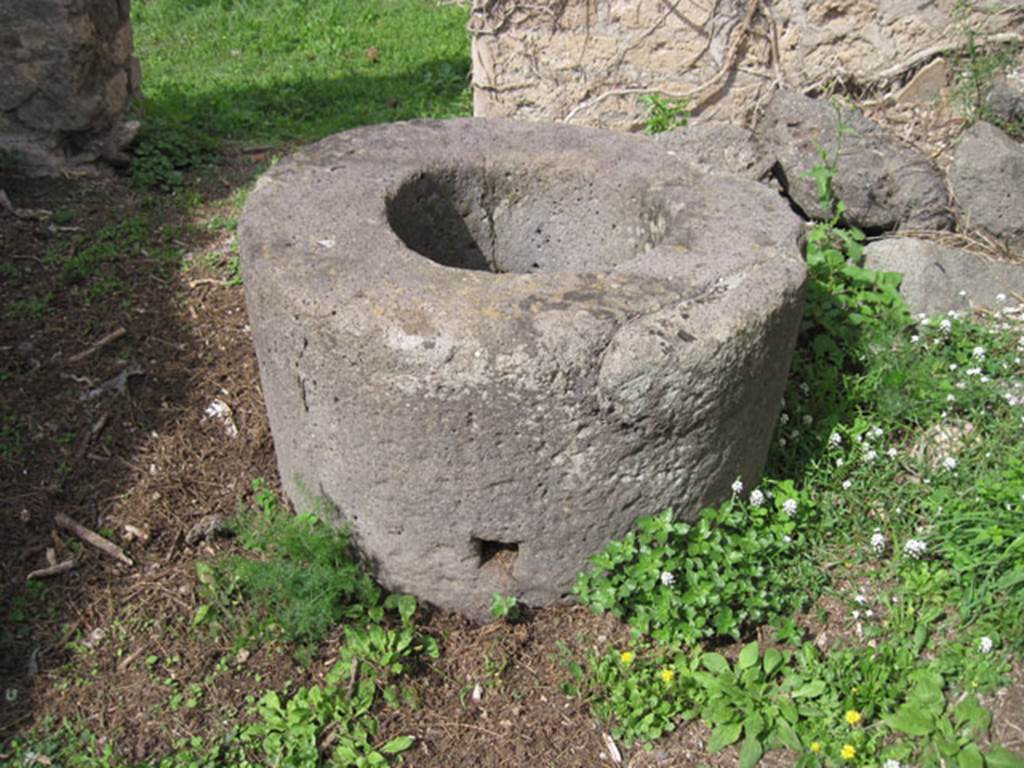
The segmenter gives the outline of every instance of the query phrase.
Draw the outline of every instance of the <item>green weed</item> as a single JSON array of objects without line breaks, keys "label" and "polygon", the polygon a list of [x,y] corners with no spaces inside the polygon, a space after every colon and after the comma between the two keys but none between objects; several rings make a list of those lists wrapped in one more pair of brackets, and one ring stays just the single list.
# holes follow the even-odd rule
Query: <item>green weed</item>
[{"label": "green weed", "polygon": [[12,319],[39,319],[45,314],[53,300],[53,292],[48,292],[44,294],[23,297],[9,303],[5,311],[6,316]]},{"label": "green weed", "polygon": [[212,163],[218,158],[216,142],[201,131],[194,128],[183,119],[157,115],[144,120],[134,148],[130,168],[131,179],[138,186],[168,192],[174,191],[182,185],[185,171]]},{"label": "green weed", "polygon": [[495,592],[489,614],[496,620],[502,620],[513,622],[519,618],[520,612],[520,608],[517,597],[511,596],[505,596]]},{"label": "green weed", "polygon": [[690,114],[685,100],[667,99],[658,94],[653,93],[644,95],[639,98],[648,107],[648,113],[645,123],[645,134],[652,135],[684,127],[688,124]]},{"label": "green weed", "polygon": [[802,607],[817,578],[801,557],[805,546],[799,521],[813,519],[815,512],[808,498],[789,482],[768,484],[752,491],[748,501],[739,497],[743,484],[736,483],[734,497],[717,508],[703,510],[695,523],[675,519],[671,510],[636,520],[635,529],[590,559],[590,570],[579,576],[574,590],[582,602],[599,611],[608,611],[627,622],[638,636],[648,636],[666,646],[691,645],[708,638],[728,636],[738,640],[745,629]]},{"label": "green weed", "polygon": [[[952,97],[970,123],[983,120],[1001,123],[991,113],[986,103],[986,98],[995,78],[1013,66],[1017,51],[1015,46],[986,47],[979,39],[978,31],[971,22],[974,5],[973,0],[957,0],[953,10],[956,26],[963,39],[963,45],[953,60]],[[1022,126],[1003,126],[1013,132],[1019,131]]]},{"label": "green weed", "polygon": [[386,596],[353,556],[347,533],[334,530],[310,514],[292,515],[259,479],[253,483],[254,505],[241,513],[231,524],[245,548],[255,556],[228,555],[211,562],[196,563],[202,603],[193,618],[193,624],[215,626],[238,623],[237,615],[243,615],[238,628],[243,643],[264,639],[276,639],[296,645],[296,657],[307,660],[319,641],[341,621],[382,621],[387,609],[408,610],[399,596]]}]

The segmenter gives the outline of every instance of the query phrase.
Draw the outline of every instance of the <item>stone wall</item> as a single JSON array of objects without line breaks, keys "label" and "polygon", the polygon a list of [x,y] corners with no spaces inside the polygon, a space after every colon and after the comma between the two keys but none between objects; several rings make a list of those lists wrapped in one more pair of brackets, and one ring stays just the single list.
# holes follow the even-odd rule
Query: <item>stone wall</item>
[{"label": "stone wall", "polygon": [[129,14],[129,0],[4,0],[0,5],[0,166],[35,175],[48,175],[101,158],[124,161],[121,149],[133,138],[133,126],[120,120],[132,97],[139,93],[139,67],[132,55],[132,32]]},{"label": "stone wall", "polygon": [[[527,119],[559,120],[631,130],[641,127],[646,111],[638,96],[653,90],[688,98],[696,114],[746,123],[775,86],[813,93],[834,81],[850,90],[894,91],[948,47],[962,44],[965,35],[955,22],[952,0],[604,0],[472,0],[474,112],[479,116],[512,116]],[[972,26],[982,34],[1017,40],[1024,29],[1024,0],[976,1]]]}]

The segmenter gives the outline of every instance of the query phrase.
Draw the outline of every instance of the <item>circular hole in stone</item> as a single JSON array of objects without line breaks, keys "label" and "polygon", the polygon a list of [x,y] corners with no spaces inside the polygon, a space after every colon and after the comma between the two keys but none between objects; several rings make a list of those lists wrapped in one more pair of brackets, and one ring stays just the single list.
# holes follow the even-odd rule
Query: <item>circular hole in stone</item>
[{"label": "circular hole in stone", "polygon": [[443,266],[500,273],[607,271],[654,247],[665,233],[666,216],[660,201],[651,197],[640,179],[586,176],[564,168],[500,168],[460,167],[422,171],[404,181],[386,201],[388,224],[407,247]]}]

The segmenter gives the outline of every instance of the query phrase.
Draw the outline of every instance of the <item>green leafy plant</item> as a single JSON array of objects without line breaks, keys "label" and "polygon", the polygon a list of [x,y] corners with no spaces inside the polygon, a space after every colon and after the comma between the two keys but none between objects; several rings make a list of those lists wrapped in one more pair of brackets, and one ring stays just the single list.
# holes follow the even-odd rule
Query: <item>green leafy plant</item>
[{"label": "green leafy plant", "polygon": [[674,730],[678,721],[692,719],[698,713],[693,696],[694,685],[690,673],[695,663],[693,657],[679,651],[673,651],[652,645],[639,645],[623,651],[609,649],[602,653],[590,651],[581,664],[570,657],[567,649],[563,649],[564,663],[572,678],[561,687],[566,694],[588,701],[594,714],[599,720],[612,722],[612,734],[626,743],[649,743]]},{"label": "green leafy plant", "polygon": [[798,524],[814,515],[811,503],[788,482],[769,484],[756,492],[753,504],[734,497],[717,508],[703,510],[693,523],[677,520],[670,509],[655,516],[637,518],[634,530],[590,559],[590,570],[580,575],[574,589],[581,601],[598,611],[608,611],[627,622],[637,634],[648,636],[667,646],[690,644],[712,637],[739,638],[744,628],[788,612],[803,604],[816,577],[799,556],[802,547]]},{"label": "green leafy plant", "polygon": [[687,126],[690,116],[686,100],[666,98],[656,93],[644,94],[640,99],[648,108],[648,113],[645,123],[645,133],[652,135]]},{"label": "green leafy plant", "polygon": [[795,729],[801,716],[800,705],[820,697],[826,688],[823,680],[805,680],[794,674],[782,674],[788,670],[789,655],[774,648],[767,648],[762,657],[757,641],[743,646],[733,667],[723,655],[712,652],[703,653],[700,658],[701,669],[691,673],[701,692],[701,715],[713,729],[707,746],[708,752],[716,752],[744,738],[739,753],[739,767],[746,768],[756,765],[766,750],[784,747],[800,752],[803,745]]},{"label": "green leafy plant", "polygon": [[138,186],[169,192],[173,191],[183,184],[185,171],[213,162],[218,156],[216,142],[187,123],[159,117],[145,119],[134,148],[130,168],[131,180]]},{"label": "green leafy plant", "polygon": [[504,620],[510,622],[514,622],[519,618],[520,612],[520,608],[518,600],[515,596],[505,596],[499,593],[495,593],[493,597],[492,604],[490,610],[491,616],[496,620]]}]

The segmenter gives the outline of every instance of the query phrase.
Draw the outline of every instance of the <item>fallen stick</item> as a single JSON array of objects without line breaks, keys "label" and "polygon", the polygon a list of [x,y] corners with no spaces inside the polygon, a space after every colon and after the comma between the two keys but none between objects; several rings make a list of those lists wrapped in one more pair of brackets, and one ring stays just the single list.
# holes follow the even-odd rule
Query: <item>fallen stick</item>
[{"label": "fallen stick", "polygon": [[106,539],[61,513],[57,513],[54,518],[57,525],[71,532],[83,541],[98,549],[113,558],[129,566],[134,565],[133,561],[127,556],[121,548]]},{"label": "fallen stick", "polygon": [[87,349],[73,355],[68,358],[68,362],[73,363],[79,362],[87,358],[106,345],[120,338],[125,335],[127,331],[124,327],[118,327],[113,331],[104,336]]},{"label": "fallen stick", "polygon": [[76,561],[72,559],[66,560],[44,568],[35,570],[29,573],[26,578],[27,581],[38,579],[61,574],[73,569],[76,565]]}]

